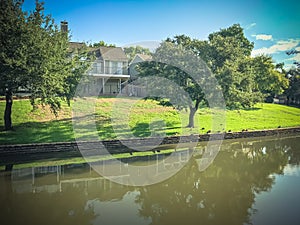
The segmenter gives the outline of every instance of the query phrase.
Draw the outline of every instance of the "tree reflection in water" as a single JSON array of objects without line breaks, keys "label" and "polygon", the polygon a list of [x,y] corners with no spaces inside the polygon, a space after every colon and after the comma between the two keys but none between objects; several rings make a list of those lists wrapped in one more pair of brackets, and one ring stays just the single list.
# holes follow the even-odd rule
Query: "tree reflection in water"
[{"label": "tree reflection in water", "polygon": [[[229,144],[224,144],[222,149],[212,164],[202,173],[197,170],[196,156],[192,158],[190,163],[185,166],[177,175],[162,183],[147,187],[139,188],[141,193],[138,197],[136,201],[142,205],[140,212],[141,216],[152,218],[152,224],[195,224],[239,224],[250,223],[249,219],[251,214],[255,212],[252,208],[256,194],[261,192],[270,190],[274,181],[272,174],[282,174],[285,165],[290,162],[299,163],[299,153],[295,152],[298,139],[288,139],[284,140],[273,140],[269,141],[265,140],[253,142],[254,141],[241,141]],[[293,158],[297,155],[297,159]]]},{"label": "tree reflection in water", "polygon": [[[14,177],[7,176],[8,172],[2,173],[0,183],[0,208],[1,224],[96,224],[100,221],[112,222],[117,220],[112,217],[119,217],[119,221],[138,221],[130,224],[139,224],[142,220],[145,224],[150,223],[154,225],[185,224],[240,224],[251,223],[251,215],[256,212],[253,208],[256,194],[265,191],[270,191],[275,181],[274,174],[283,174],[286,164],[299,165],[300,155],[297,149],[300,137],[283,139],[242,139],[234,141],[224,141],[221,150],[211,165],[203,172],[199,172],[197,162],[202,156],[197,151],[187,164],[175,175],[166,181],[149,186],[139,187],[134,187],[119,185],[99,176],[88,164],[81,166],[61,166],[57,169],[43,173],[36,173],[39,168],[13,171]],[[134,210],[124,210],[131,206]],[[105,206],[111,210],[104,210]],[[102,213],[106,212],[105,219]]]}]

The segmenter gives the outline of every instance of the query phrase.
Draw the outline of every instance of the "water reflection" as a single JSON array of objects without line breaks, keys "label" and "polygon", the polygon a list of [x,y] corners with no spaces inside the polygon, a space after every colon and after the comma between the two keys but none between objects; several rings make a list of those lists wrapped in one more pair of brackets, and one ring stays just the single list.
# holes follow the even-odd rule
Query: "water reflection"
[{"label": "water reflection", "polygon": [[274,178],[269,174],[282,174],[284,167],[288,162],[289,154],[292,150],[292,140],[286,141],[241,142],[225,145],[213,163],[208,169],[201,173],[197,169],[197,156],[182,170],[178,174],[167,181],[154,186],[141,189],[141,194],[138,199],[142,206],[141,215],[151,217],[154,224],[183,224],[186,220],[191,224],[241,224],[249,222],[250,210],[254,202],[255,194],[264,191],[269,191],[274,183]]},{"label": "water reflection", "polygon": [[[300,207],[297,203],[300,197],[297,193],[300,186],[299,177],[300,171],[299,167],[300,157],[298,146],[300,137],[281,139],[247,139],[235,141],[225,141],[220,152],[211,165],[204,171],[199,170],[199,161],[202,157],[203,150],[201,146],[195,151],[193,156],[189,161],[176,175],[165,181],[154,185],[139,187],[124,186],[100,176],[87,164],[42,167],[15,169],[10,173],[2,171],[0,184],[1,192],[1,224],[27,224],[158,224],[246,224],[250,223],[259,224],[280,224],[280,220],[276,219],[281,212],[292,212],[283,214],[289,217],[289,224],[299,224],[294,221],[300,220],[299,214],[294,212],[299,211]],[[154,156],[138,161],[128,161],[131,165],[163,162],[167,156]],[[126,179],[126,166],[117,168],[120,172],[118,179]],[[178,160],[187,160],[189,152],[177,152]],[[98,166],[103,166],[103,162],[98,162]],[[166,163],[161,165],[175,167]]]}]

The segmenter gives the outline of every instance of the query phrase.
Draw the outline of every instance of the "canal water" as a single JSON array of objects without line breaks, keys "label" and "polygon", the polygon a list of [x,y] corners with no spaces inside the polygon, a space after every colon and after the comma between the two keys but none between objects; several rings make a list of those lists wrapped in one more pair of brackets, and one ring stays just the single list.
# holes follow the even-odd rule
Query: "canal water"
[{"label": "canal water", "polygon": [[[210,165],[204,170],[199,169],[199,161],[204,155],[201,146],[195,149],[191,157],[191,151],[178,151],[174,153],[178,160],[171,164],[164,163],[170,155],[151,156],[129,159],[123,159],[120,167],[119,179],[126,178],[126,165],[155,165],[158,161],[167,168],[181,167],[177,173],[165,180],[151,185],[139,186],[123,185],[107,177],[103,177],[95,171],[95,165],[103,166],[105,162],[95,162],[93,167],[88,164],[77,164],[33,167],[18,169],[16,165],[11,172],[0,172],[0,224],[33,224],[82,225],[87,224],[116,225],[121,224],[140,225],[149,224],[158,225],[229,224],[233,225],[252,224],[280,224],[298,225],[300,220],[300,137],[293,137],[279,138],[275,137],[224,141],[219,152]],[[109,170],[109,162],[105,168]],[[185,165],[180,167],[180,163]]]}]

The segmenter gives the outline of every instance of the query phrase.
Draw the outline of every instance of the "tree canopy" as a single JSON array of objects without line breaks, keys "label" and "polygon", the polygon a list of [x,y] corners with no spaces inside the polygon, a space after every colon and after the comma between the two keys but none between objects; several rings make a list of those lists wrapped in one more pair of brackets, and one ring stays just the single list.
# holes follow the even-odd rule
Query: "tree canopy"
[{"label": "tree canopy", "polygon": [[[218,85],[221,89],[228,108],[244,108],[251,107],[256,103],[262,101],[268,96],[282,93],[288,85],[288,82],[283,71],[278,70],[274,64],[270,56],[263,55],[252,57],[251,55],[254,45],[245,36],[243,30],[238,23],[229,27],[213,33],[208,36],[208,40],[204,40],[193,39],[185,35],[178,35],[173,38],[167,38],[153,54],[153,59],[157,61],[164,53],[164,57],[171,57],[170,61],[177,61],[176,65],[185,64],[182,68],[191,68],[197,73],[201,74],[200,70],[205,67],[196,68],[201,64],[188,59],[187,52],[201,58],[206,64],[205,68],[208,68],[218,81]],[[180,68],[173,67],[169,65],[163,65],[156,62],[147,62],[138,66],[139,75],[140,77],[157,75],[171,80],[182,87],[188,93],[193,102],[188,104],[190,111],[190,115],[189,128],[194,126],[193,117],[201,102],[207,104],[207,95],[204,96],[203,89],[212,89],[217,87],[212,87],[208,77],[205,78],[205,82],[201,81],[201,85]],[[171,88],[165,87],[168,92],[172,92]]]},{"label": "tree canopy", "polygon": [[176,44],[166,41],[165,40],[156,50],[153,56],[154,61],[148,62],[144,62],[138,65],[139,77],[150,77],[150,79],[146,81],[147,88],[153,96],[157,99],[164,101],[166,97],[173,106],[180,109],[183,108],[189,108],[190,111],[188,127],[194,127],[194,116],[201,103],[206,104],[208,98],[212,99],[214,94],[217,94],[213,91],[216,87],[212,79],[212,75],[203,61],[192,52],[180,44]]},{"label": "tree canopy", "polygon": [[257,102],[262,101],[268,96],[282,93],[288,84],[288,80],[285,78],[285,74],[276,69],[270,56],[262,55],[254,57],[250,56],[254,46],[245,36],[243,30],[238,23],[229,27],[208,35],[208,40],[191,39],[190,37],[183,35],[176,35],[173,39],[169,38],[166,40],[173,43],[180,44],[191,50],[203,59],[216,77],[222,88],[227,107],[232,108],[250,107]]},{"label": "tree canopy", "polygon": [[55,114],[60,107],[60,99],[69,100],[74,92],[74,87],[87,68],[88,63],[81,60],[85,53],[70,57],[69,40],[68,33],[61,31],[50,15],[45,15],[43,3],[36,1],[36,5],[34,11],[30,12],[23,12],[21,8],[23,1],[15,0],[1,0],[0,13],[0,19],[1,23],[0,32],[0,89],[4,90],[6,89],[13,92],[17,91],[21,88],[26,89],[30,94],[30,99],[33,106],[35,106],[37,101],[42,104],[48,104]]},{"label": "tree canopy", "polygon": [[152,55],[152,54],[148,48],[145,48],[141,46],[131,46],[129,47],[124,47],[124,51],[128,58],[129,58],[129,62],[133,59],[136,54]]},{"label": "tree canopy", "polygon": [[96,43],[90,44],[89,47],[95,47],[95,48],[103,46],[106,47],[116,47],[116,45],[114,44],[109,44],[105,42],[102,40]]},{"label": "tree canopy", "polygon": [[[289,99],[289,101],[293,104],[298,104],[299,106],[300,98],[300,63],[299,61],[296,61],[293,63],[297,66],[286,71],[287,76],[289,80],[289,86],[286,90],[285,93]],[[300,51],[296,50],[292,50],[287,52],[285,52],[289,55],[296,54],[300,54]]]}]

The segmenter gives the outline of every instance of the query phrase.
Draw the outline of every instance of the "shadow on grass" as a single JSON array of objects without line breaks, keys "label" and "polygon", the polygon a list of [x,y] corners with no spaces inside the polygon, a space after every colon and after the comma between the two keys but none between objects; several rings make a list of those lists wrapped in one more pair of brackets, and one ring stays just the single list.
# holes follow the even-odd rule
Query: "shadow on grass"
[{"label": "shadow on grass", "polygon": [[[61,142],[65,142],[74,141],[74,134],[73,129],[72,118],[64,118],[64,119],[41,122],[32,121],[24,123],[13,125],[14,130],[8,131],[0,130],[0,145],[11,144],[19,144],[40,143]],[[91,114],[86,116],[79,118],[91,117]]]},{"label": "shadow on grass", "polygon": [[137,123],[135,127],[132,128],[132,132],[134,136],[139,137],[149,137],[151,134],[150,127],[148,123]]},{"label": "shadow on grass", "polygon": [[150,137],[151,135],[151,131],[154,132],[152,135],[157,136],[163,136],[164,134],[169,135],[173,135],[178,134],[178,129],[180,129],[183,127],[179,126],[175,126],[178,124],[173,124],[173,127],[171,123],[167,123],[166,125],[161,121],[155,121],[150,124],[148,123],[138,123],[132,128],[132,132],[134,136],[139,137]]},{"label": "shadow on grass", "polygon": [[61,121],[41,122],[28,122],[19,124],[14,126],[14,131],[0,131],[0,145],[9,144],[19,144],[51,142],[57,142],[72,141],[74,140],[73,135],[72,123],[70,118],[70,120]]},{"label": "shadow on grass", "polygon": [[262,110],[262,108],[257,107],[254,107],[250,108],[245,108],[241,110],[248,111],[253,111]]},{"label": "shadow on grass", "polygon": [[[91,130],[95,127],[90,125],[94,123],[93,121],[94,115],[87,115],[78,119],[84,119],[78,122],[82,123],[76,127],[76,135],[81,140],[90,140],[89,138],[98,136],[100,140],[106,140],[115,139],[121,137],[142,137],[151,137],[151,131],[154,131],[154,136],[161,136],[162,134],[171,135],[178,134],[178,129],[182,128],[178,124],[168,123],[166,125],[161,121],[156,121],[149,123],[142,122],[136,124],[133,128],[129,129],[125,124],[112,125],[112,122],[110,118],[101,118],[101,120],[96,120],[96,130]],[[72,118],[63,119],[44,122],[28,122],[15,125],[13,131],[8,131],[0,130],[0,145],[11,144],[47,143],[54,142],[66,142],[75,141],[74,131],[72,122]],[[88,122],[84,122],[86,118]]]}]

